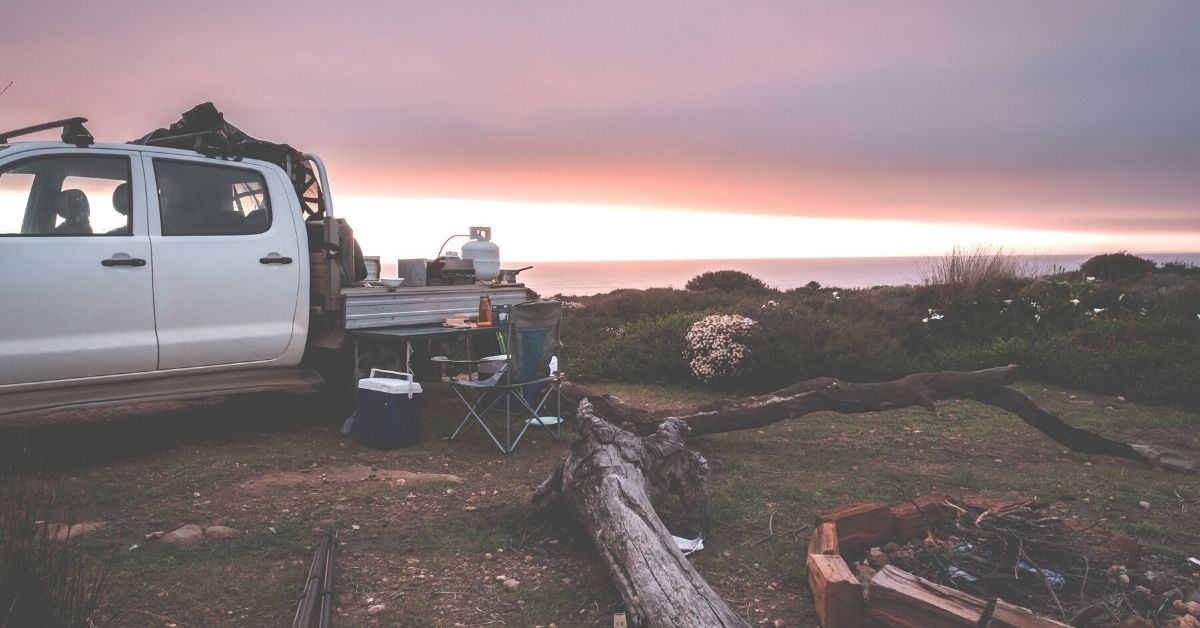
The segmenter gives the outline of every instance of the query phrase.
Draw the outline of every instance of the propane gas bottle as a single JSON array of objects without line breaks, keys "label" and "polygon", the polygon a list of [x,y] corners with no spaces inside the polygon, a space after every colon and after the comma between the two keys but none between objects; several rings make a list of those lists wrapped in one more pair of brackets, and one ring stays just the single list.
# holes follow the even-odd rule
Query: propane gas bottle
[{"label": "propane gas bottle", "polygon": [[463,260],[472,260],[476,278],[481,281],[490,282],[498,276],[500,269],[499,247],[491,241],[491,227],[470,227],[469,231],[471,240],[462,247],[461,256]]}]

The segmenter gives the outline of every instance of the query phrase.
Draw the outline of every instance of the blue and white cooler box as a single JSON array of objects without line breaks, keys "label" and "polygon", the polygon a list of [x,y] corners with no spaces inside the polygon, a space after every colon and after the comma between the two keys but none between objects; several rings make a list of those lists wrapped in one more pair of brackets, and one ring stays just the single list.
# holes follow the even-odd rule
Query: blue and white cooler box
[{"label": "blue and white cooler box", "polygon": [[[386,449],[415,445],[419,443],[420,398],[421,386],[413,380],[413,374],[372,368],[370,377],[358,381],[356,416],[352,433],[357,440],[369,446]],[[377,374],[387,374],[395,377],[376,377]]]}]

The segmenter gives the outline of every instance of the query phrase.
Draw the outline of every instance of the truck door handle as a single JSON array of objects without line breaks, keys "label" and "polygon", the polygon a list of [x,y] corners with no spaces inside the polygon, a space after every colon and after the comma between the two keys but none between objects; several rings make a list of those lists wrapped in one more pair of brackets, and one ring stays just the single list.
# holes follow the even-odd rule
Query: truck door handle
[{"label": "truck door handle", "polygon": [[101,264],[106,267],[126,266],[135,267],[141,267],[146,265],[146,260],[139,258],[115,258],[105,259],[101,260]]},{"label": "truck door handle", "polygon": [[265,264],[291,264],[293,260],[291,257],[286,257],[275,255],[260,258],[260,263]]}]

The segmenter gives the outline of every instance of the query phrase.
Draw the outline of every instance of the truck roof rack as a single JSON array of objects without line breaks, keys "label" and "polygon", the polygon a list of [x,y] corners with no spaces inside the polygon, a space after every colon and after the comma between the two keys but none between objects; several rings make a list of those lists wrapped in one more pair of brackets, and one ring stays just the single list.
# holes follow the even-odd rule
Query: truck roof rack
[{"label": "truck roof rack", "polygon": [[240,161],[241,156],[235,154],[226,137],[216,130],[206,130],[196,132],[184,133],[145,139],[144,145],[191,150],[207,157],[228,159]]},{"label": "truck roof rack", "polygon": [[61,140],[65,143],[72,144],[79,148],[83,148],[94,143],[94,139],[90,132],[82,124],[88,121],[85,117],[72,117],[0,133],[0,144],[7,144],[11,138],[18,137],[46,130],[57,128],[62,128]]}]

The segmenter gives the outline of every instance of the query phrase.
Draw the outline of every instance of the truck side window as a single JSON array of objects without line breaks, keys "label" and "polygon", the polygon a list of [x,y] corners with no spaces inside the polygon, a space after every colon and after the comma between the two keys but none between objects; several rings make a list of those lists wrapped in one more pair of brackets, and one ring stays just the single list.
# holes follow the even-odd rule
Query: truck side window
[{"label": "truck side window", "polygon": [[154,167],[157,184],[163,235],[245,235],[262,233],[268,230],[271,223],[270,209],[265,180],[260,173],[249,169],[169,160],[155,160]]},{"label": "truck side window", "polygon": [[132,227],[129,160],[121,157],[56,155],[34,158],[17,162],[0,171],[0,236],[59,236],[130,235]]}]

